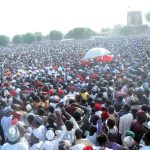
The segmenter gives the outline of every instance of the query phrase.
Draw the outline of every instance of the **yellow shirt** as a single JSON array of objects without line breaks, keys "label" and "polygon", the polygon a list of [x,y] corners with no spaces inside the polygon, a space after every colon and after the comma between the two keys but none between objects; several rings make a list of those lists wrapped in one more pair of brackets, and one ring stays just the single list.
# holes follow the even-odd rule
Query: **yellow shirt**
[{"label": "yellow shirt", "polygon": [[36,109],[37,108],[41,105],[41,102],[35,102],[34,104]]},{"label": "yellow shirt", "polygon": [[49,100],[46,100],[45,103],[45,108],[48,109],[49,107]]}]

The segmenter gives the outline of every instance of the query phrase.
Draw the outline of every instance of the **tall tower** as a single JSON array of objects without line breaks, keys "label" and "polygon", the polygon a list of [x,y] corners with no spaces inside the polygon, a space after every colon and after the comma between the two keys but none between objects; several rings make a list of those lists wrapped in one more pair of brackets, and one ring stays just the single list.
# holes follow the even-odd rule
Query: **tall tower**
[{"label": "tall tower", "polygon": [[135,26],[144,24],[142,22],[142,12],[140,11],[129,11],[127,14],[127,25],[134,26],[135,24]]}]

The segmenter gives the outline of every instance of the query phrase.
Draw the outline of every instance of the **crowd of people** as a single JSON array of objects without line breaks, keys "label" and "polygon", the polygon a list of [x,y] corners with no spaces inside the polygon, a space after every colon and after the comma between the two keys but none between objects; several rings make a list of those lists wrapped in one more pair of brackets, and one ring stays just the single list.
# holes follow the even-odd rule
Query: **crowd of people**
[{"label": "crowd of people", "polygon": [[[141,150],[150,150],[150,37],[140,37],[105,38],[90,40],[78,40],[48,41],[36,42],[32,44],[11,45],[7,47],[0,47],[0,87],[0,136],[1,150]],[[113,53],[113,61],[109,63],[99,62],[93,60],[88,64],[82,64],[82,59],[87,51],[95,47],[104,47]]]}]

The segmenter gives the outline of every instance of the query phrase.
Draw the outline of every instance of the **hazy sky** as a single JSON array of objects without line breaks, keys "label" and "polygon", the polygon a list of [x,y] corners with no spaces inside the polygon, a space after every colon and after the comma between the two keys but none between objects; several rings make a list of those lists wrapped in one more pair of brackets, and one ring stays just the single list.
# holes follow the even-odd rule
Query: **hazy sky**
[{"label": "hazy sky", "polygon": [[[59,30],[65,33],[71,29],[75,27],[89,27],[96,31],[100,31],[101,28],[106,27],[112,27],[116,24],[126,24],[126,20],[127,11],[132,10],[142,10],[143,16],[150,8],[150,0],[0,0],[0,34],[6,34],[4,35],[12,36],[16,34],[20,34],[28,32],[41,32],[45,35],[49,33],[52,30]],[[144,16],[143,19],[144,21]]]}]

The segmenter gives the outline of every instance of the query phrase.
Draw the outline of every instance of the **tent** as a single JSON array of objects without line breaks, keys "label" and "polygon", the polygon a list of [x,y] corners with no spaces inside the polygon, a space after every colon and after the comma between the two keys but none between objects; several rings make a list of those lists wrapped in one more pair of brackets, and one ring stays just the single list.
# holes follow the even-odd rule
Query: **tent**
[{"label": "tent", "polygon": [[94,59],[99,62],[99,61],[106,62],[111,62],[112,61],[112,57],[111,52],[104,48],[93,48],[89,50],[85,55],[83,59],[83,61],[87,60]]}]

